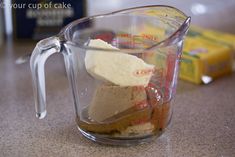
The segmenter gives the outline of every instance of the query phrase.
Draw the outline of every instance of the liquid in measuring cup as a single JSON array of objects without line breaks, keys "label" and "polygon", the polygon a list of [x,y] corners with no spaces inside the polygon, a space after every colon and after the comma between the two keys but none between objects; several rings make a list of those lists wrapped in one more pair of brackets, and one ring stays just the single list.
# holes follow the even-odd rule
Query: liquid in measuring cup
[{"label": "liquid in measuring cup", "polygon": [[[153,87],[142,87],[138,86],[132,87],[123,87],[102,85],[97,89],[93,103],[97,104],[92,104],[83,110],[80,116],[76,120],[77,124],[79,128],[87,133],[92,134],[115,138],[115,137],[122,138],[127,138],[144,137],[159,134],[165,129],[169,121],[171,115],[170,104],[171,100],[166,102],[162,102],[159,98],[160,96],[156,89],[153,89]],[[108,109],[107,106],[116,107],[116,109]],[[121,107],[125,105],[125,109]]]}]

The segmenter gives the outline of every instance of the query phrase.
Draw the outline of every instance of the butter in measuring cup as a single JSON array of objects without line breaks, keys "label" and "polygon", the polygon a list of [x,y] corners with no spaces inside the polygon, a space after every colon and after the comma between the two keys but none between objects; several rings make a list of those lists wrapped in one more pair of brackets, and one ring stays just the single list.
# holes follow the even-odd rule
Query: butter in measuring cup
[{"label": "butter in measuring cup", "polygon": [[[114,52],[94,52],[88,50],[86,54],[85,61],[85,65],[88,72],[89,73],[96,78],[107,81],[120,86],[147,86],[154,70],[154,65],[151,65],[146,63],[141,59],[135,56],[124,53],[117,52],[113,51]],[[89,46],[109,49],[118,50],[118,49],[114,47],[99,39],[95,39],[97,40],[91,40],[89,44]],[[144,75],[138,75],[137,73],[142,70],[146,71],[150,72]]]},{"label": "butter in measuring cup", "polygon": [[[163,109],[161,107],[158,90],[153,88],[149,88],[148,86],[155,74],[155,65],[148,64],[142,59],[136,56],[116,51],[118,49],[99,39],[90,40],[89,46],[108,49],[115,51],[105,51],[87,50],[85,58],[85,66],[88,73],[95,79],[105,82],[97,88],[88,107],[84,111],[81,116],[86,120],[77,119],[78,126],[86,131],[99,134],[105,135],[125,137],[136,136],[144,136],[158,133],[157,132],[160,127],[162,113]],[[155,93],[151,94],[148,93]]]}]

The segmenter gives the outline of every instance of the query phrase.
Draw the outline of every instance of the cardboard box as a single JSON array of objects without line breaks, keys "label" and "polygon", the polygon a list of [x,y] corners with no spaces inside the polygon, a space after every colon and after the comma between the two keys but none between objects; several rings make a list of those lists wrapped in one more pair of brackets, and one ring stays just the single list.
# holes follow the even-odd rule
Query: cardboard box
[{"label": "cardboard box", "polygon": [[215,79],[222,76],[232,73],[233,59],[233,53],[235,46],[235,35],[224,34],[219,32],[208,30],[203,29],[198,27],[192,27],[189,31],[187,36],[185,40],[183,51],[181,64],[179,76],[181,79],[189,81],[198,84],[204,83],[205,84],[209,83]]},{"label": "cardboard box", "polygon": [[51,36],[55,35],[66,25],[71,22],[80,18],[84,17],[85,9],[85,0],[78,1],[70,0],[55,0],[57,1],[37,0],[32,1],[24,0],[15,0],[12,2],[13,12],[14,32],[14,36],[18,39],[30,39],[39,40]]}]

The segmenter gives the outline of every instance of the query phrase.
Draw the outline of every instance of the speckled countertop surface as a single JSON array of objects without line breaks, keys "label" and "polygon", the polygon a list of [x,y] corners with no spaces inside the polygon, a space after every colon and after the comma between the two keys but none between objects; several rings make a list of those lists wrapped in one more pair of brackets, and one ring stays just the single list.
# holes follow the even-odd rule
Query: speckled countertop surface
[{"label": "speckled countertop surface", "polygon": [[28,63],[17,65],[14,63],[16,58],[33,49],[33,44],[15,44],[7,43],[5,47],[0,47],[0,157],[35,157],[39,156],[72,157],[78,156],[85,157],[117,157],[128,156],[141,157],[145,156],[154,157],[221,157],[232,157],[235,153],[235,74],[220,79],[206,86],[198,86],[188,83],[180,81],[177,94],[174,103],[174,113],[171,125],[161,137],[150,143],[129,147],[119,147],[99,145],[84,138],[78,131],[75,124],[75,114],[66,76],[63,70],[63,63],[60,56],[53,56],[46,65],[48,109],[48,114],[45,120],[38,120],[35,116],[34,105],[29,67]]}]

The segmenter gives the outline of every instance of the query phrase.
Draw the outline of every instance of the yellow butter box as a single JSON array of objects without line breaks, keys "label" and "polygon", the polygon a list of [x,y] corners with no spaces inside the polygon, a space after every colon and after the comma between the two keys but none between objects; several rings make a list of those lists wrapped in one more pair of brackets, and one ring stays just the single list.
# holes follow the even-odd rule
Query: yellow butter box
[{"label": "yellow butter box", "polygon": [[204,29],[196,27],[192,27],[189,31],[187,36],[185,40],[184,47],[183,51],[179,76],[181,79],[189,81],[198,84],[202,83],[206,84],[219,77],[232,73],[233,59],[233,51],[235,48],[235,35],[224,34],[219,32]]},{"label": "yellow butter box", "polygon": [[205,38],[212,41],[226,45],[230,47],[235,50],[235,34],[231,34],[223,32],[221,32],[213,30],[203,28],[196,26],[191,26],[190,30],[191,30],[192,33],[192,31],[200,34]]}]

